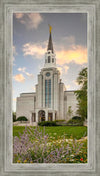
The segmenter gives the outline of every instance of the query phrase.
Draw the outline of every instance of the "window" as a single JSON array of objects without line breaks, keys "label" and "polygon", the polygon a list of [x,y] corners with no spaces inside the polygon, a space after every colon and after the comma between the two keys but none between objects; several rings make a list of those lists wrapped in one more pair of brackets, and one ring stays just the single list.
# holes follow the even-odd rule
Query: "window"
[{"label": "window", "polygon": [[46,76],[49,77],[50,75],[49,71],[48,73],[47,71]]},{"label": "window", "polygon": [[54,58],[52,58],[52,64],[54,62]]},{"label": "window", "polygon": [[48,87],[47,80],[45,80],[45,104],[46,108],[48,104]]},{"label": "window", "polygon": [[48,63],[50,63],[50,56],[48,56]]},{"label": "window", "polygon": [[50,80],[45,80],[45,106],[47,107],[51,107],[51,80],[49,79]]}]

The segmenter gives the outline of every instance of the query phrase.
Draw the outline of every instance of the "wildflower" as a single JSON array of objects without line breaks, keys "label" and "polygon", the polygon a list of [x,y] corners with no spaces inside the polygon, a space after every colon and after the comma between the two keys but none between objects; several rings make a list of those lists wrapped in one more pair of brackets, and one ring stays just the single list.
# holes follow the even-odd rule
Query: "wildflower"
[{"label": "wildflower", "polygon": [[70,161],[74,161],[74,159],[70,159]]},{"label": "wildflower", "polygon": [[18,160],[17,159],[17,163],[20,163],[22,161]]},{"label": "wildflower", "polygon": [[81,158],[80,161],[83,161],[83,158]]},{"label": "wildflower", "polygon": [[27,163],[27,160],[24,160],[24,163]]},{"label": "wildflower", "polygon": [[64,155],[60,156],[63,157],[64,157]]},{"label": "wildflower", "polygon": [[30,163],[33,163],[33,161],[30,161]]}]

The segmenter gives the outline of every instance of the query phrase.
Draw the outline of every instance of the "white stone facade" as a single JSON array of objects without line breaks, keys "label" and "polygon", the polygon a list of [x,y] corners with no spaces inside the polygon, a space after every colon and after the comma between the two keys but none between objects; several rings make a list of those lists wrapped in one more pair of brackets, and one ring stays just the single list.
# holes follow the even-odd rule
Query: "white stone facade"
[{"label": "white stone facade", "polygon": [[53,50],[53,46],[52,42],[51,33],[50,33],[47,51],[45,55],[45,61],[44,68],[43,68],[38,76],[38,83],[36,86],[36,92],[34,93],[24,93],[20,94],[20,97],[17,97],[16,109],[16,113],[17,119],[19,116],[23,116],[27,117],[31,125],[40,121],[45,121],[52,120],[50,121],[59,120],[64,120],[68,121],[70,117],[69,116],[67,112],[68,112],[68,109],[70,106],[73,112],[73,117],[76,113],[77,105],[76,95],[75,97],[74,91],[66,91],[66,89],[64,83],[62,83],[60,77],[60,73],[58,69],[56,67],[56,61],[55,54]]}]

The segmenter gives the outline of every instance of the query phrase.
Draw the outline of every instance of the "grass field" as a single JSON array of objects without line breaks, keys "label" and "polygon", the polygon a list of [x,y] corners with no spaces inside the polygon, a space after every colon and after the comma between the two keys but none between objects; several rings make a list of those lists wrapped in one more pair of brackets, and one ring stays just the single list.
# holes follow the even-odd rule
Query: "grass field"
[{"label": "grass field", "polygon": [[[62,138],[64,136],[67,138],[73,137],[71,138],[79,139],[85,136],[87,136],[87,127],[83,126],[56,126],[54,127],[45,127],[45,133],[52,137],[55,137],[55,139]],[[25,127],[23,126],[14,126],[13,129],[13,134],[14,138],[15,136],[19,137],[19,133],[23,134],[23,132],[25,129]],[[43,131],[44,129],[44,127],[38,127],[41,128],[39,129]],[[36,128],[34,127],[30,127],[34,130]],[[29,128],[28,126],[27,128]]]}]

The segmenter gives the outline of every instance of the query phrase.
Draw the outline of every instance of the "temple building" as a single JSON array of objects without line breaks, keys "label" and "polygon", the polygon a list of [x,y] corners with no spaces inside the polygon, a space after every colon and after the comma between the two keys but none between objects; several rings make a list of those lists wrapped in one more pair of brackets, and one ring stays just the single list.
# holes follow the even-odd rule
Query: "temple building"
[{"label": "temple building", "polygon": [[51,27],[50,25],[49,32],[49,39],[47,48],[47,52],[45,54],[45,61],[44,66],[41,70],[38,76],[38,83],[36,86],[36,92],[30,93],[22,93],[21,92],[20,97],[17,97],[16,108],[16,114],[17,118],[20,116],[25,116],[29,121],[31,125],[37,124],[37,122],[44,121],[64,120],[68,121],[71,118],[68,113],[69,107],[71,108],[73,116],[76,115],[77,103],[76,97],[74,93],[74,91],[67,91],[65,86],[63,82],[61,81],[60,76],[60,71],[57,69],[56,64],[56,56],[54,51],[53,46],[51,31]]}]

